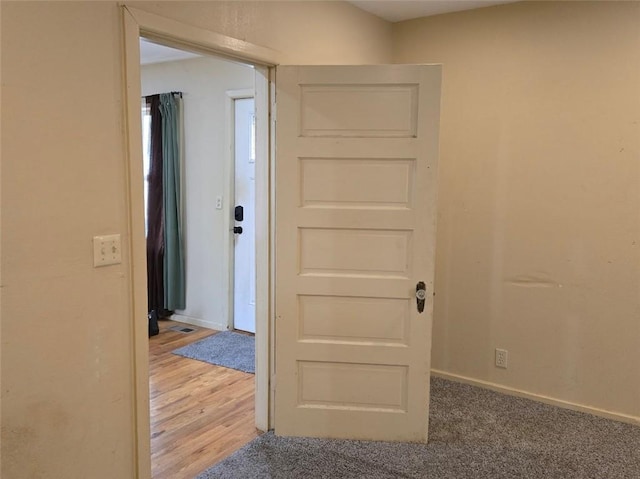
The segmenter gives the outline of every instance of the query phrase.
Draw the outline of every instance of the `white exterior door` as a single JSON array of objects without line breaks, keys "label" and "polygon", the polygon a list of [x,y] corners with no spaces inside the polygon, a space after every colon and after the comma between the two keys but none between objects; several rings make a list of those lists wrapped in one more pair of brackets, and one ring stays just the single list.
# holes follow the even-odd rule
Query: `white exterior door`
[{"label": "white exterior door", "polygon": [[255,109],[253,98],[235,99],[234,129],[235,191],[235,207],[234,214],[240,214],[238,207],[242,208],[242,218],[234,217],[236,227],[238,232],[234,234],[234,300],[233,323],[234,329],[255,333],[256,309],[256,259],[255,228]]},{"label": "white exterior door", "polygon": [[[426,442],[428,429],[429,391],[436,212],[436,189],[441,68],[437,66],[387,66],[277,67],[276,191],[276,373],[275,418],[276,434],[283,435]],[[426,302],[423,313],[417,311],[416,284],[426,283]]]}]

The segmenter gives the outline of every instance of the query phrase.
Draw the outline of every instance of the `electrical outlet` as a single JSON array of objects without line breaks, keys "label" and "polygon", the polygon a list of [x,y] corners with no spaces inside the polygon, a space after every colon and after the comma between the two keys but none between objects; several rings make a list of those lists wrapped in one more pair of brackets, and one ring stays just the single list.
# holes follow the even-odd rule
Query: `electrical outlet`
[{"label": "electrical outlet", "polygon": [[217,196],[216,199],[216,209],[221,210],[223,206],[223,197],[221,196]]},{"label": "electrical outlet", "polygon": [[496,348],[495,351],[495,366],[497,367],[506,369],[508,365],[508,351],[503,349],[500,349]]}]

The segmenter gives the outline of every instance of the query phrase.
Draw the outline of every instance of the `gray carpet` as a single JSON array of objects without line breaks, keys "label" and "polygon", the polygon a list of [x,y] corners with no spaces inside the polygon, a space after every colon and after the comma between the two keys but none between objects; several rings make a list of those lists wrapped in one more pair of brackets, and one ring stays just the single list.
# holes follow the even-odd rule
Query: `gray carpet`
[{"label": "gray carpet", "polygon": [[314,479],[389,479],[393,478],[450,479],[510,478],[553,479],[640,479],[640,427],[604,419],[433,377],[430,416],[430,435],[428,445],[277,437],[270,433],[262,435],[220,463],[199,475],[197,479],[229,479],[260,478],[285,479],[295,478]]},{"label": "gray carpet", "polygon": [[230,331],[223,331],[173,351],[174,354],[245,372],[250,373],[255,373],[255,337]]}]

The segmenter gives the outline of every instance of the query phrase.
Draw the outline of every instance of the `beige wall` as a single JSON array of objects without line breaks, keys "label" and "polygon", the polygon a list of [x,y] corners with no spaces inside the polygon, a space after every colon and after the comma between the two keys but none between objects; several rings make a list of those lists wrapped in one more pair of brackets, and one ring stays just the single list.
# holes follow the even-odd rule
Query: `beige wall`
[{"label": "beige wall", "polygon": [[92,264],[92,235],[125,232],[126,220],[123,153],[121,68],[118,9],[112,4],[41,4],[35,3],[9,4],[2,2],[2,273],[2,478],[77,477],[130,477],[133,463],[131,339],[127,269],[125,265],[93,269]]},{"label": "beige wall", "polygon": [[293,1],[273,2],[269,1],[195,2],[126,2],[133,7],[214,31],[281,52],[280,64],[366,64],[391,63],[391,24],[358,9],[347,3],[336,1],[305,1]]},{"label": "beige wall", "polygon": [[[525,2],[398,23],[394,25],[394,62],[443,62],[440,185],[433,361],[434,368],[450,373],[604,410],[640,418],[640,27],[640,2]],[[498,369],[493,366],[495,347],[509,350],[509,369]]]},{"label": "beige wall", "polygon": [[[127,245],[125,137],[123,129],[123,65],[120,9],[115,2],[2,2],[2,238],[2,478],[59,478],[124,479],[134,477],[134,450],[132,348],[130,301],[129,252],[125,250],[122,265],[93,269],[91,236],[119,232]],[[390,25],[343,3],[235,5],[208,2],[184,4],[162,3],[138,5],[175,19],[228,34],[284,52],[288,58],[301,63],[345,63],[386,62],[390,60]]]}]

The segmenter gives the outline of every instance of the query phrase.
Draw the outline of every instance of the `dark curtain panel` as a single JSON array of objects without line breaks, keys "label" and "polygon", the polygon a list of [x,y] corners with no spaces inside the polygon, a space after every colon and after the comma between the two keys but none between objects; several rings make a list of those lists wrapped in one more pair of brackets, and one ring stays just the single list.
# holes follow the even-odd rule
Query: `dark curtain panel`
[{"label": "dark curtain panel", "polygon": [[153,95],[145,98],[150,108],[151,119],[150,162],[148,184],[147,229],[147,265],[148,287],[148,308],[150,313],[155,312],[157,318],[164,316],[164,249],[164,231],[163,168],[162,121],[160,107],[160,95]]}]

